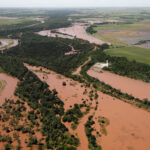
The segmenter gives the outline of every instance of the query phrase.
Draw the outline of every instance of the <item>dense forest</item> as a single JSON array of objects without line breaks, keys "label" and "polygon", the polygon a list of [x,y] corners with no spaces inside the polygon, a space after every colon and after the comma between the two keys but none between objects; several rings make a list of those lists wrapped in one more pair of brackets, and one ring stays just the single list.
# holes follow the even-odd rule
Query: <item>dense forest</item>
[{"label": "dense forest", "polygon": [[[71,73],[71,71],[78,67],[80,64],[84,62],[89,51],[91,51],[94,47],[95,46],[86,41],[78,39],[74,39],[72,40],[68,39],[56,38],[49,37],[49,38],[34,34],[30,33],[26,33],[28,34],[25,34],[21,37],[19,46],[9,49],[11,50],[6,51],[7,55],[16,56],[20,57],[25,62],[29,63],[33,65],[41,65],[45,67],[66,75]],[[75,50],[79,50],[77,54],[69,55],[65,55],[65,53],[70,51],[72,50],[71,45]]]}]

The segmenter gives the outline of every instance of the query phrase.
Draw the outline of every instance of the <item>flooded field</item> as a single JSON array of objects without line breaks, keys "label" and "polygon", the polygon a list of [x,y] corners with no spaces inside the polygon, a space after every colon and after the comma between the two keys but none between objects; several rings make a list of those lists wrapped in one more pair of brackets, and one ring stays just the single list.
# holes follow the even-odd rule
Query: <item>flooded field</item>
[{"label": "flooded field", "polygon": [[71,36],[59,33],[54,33],[50,30],[43,30],[45,31],[41,31],[36,34],[38,34],[42,36],[55,37],[65,38],[72,39],[75,37]]},{"label": "flooded field", "polygon": [[[79,124],[76,130],[69,129],[70,132],[77,135],[80,140],[81,144],[78,148],[78,150],[88,149],[88,143],[87,138],[85,134],[84,124],[87,122],[88,116],[93,114],[94,116],[95,125],[93,125],[94,131],[100,131],[100,126],[97,120],[98,116],[104,116],[109,120],[110,124],[106,127],[107,133],[106,137],[102,133],[100,137],[97,137],[97,142],[101,145],[104,150],[139,150],[143,149],[145,150],[149,150],[150,144],[149,142],[150,134],[149,126],[150,122],[150,114],[144,110],[138,109],[129,104],[123,102],[117,99],[99,92],[98,93],[99,97],[98,98],[98,110],[93,109],[79,121]],[[65,104],[65,110],[69,109],[74,103],[81,104],[83,99],[88,99],[87,103],[94,107],[95,105],[95,101],[89,101],[89,96],[83,93],[85,89],[84,85],[73,80],[65,77],[52,71],[45,69],[41,67],[34,67],[24,64],[32,71],[43,81],[47,82],[51,90],[55,88],[58,92],[58,96]],[[66,86],[62,86],[62,82],[66,82]],[[46,73],[39,72],[40,68]],[[86,88],[88,92],[92,89]],[[69,127],[69,124],[66,126]]]},{"label": "flooded field", "polygon": [[0,73],[0,80],[2,80],[6,82],[6,85],[5,86],[0,93],[0,105],[4,103],[5,99],[9,99],[10,97],[10,99],[14,98],[14,92],[17,86],[18,80],[18,79],[12,77],[7,75],[8,74]]},{"label": "flooded field", "polygon": [[147,98],[150,100],[150,84],[148,83],[142,82],[144,81],[135,80],[130,78],[117,75],[107,71],[103,71],[103,73],[98,72],[94,70],[91,68],[87,73],[91,76],[96,78],[100,80],[101,81],[105,82],[105,83],[110,85],[114,88],[121,90],[123,93],[127,93],[134,96],[134,97],[142,99]]},{"label": "flooded field", "polygon": [[124,45],[131,45],[135,44],[140,41],[143,40],[149,40],[150,38],[150,29],[149,22],[146,23],[141,21],[142,22],[137,22],[133,24],[112,24],[100,25],[96,27],[95,26],[95,31],[96,29],[97,33],[93,34],[93,36],[115,44]]},{"label": "flooded field", "polygon": [[57,37],[57,36],[62,38],[66,38],[73,39],[75,37],[85,40],[89,41],[91,43],[100,44],[100,45],[104,43],[104,42],[99,39],[95,38],[91,36],[86,33],[86,26],[83,24],[74,24],[73,26],[65,28],[60,28],[56,30],[57,32],[58,33],[53,33],[49,30],[42,31],[38,32],[39,35],[51,37]]},{"label": "flooded field", "polygon": [[89,41],[91,43],[100,44],[100,45],[104,43],[104,42],[99,39],[95,38],[91,36],[86,33],[86,26],[83,24],[76,24],[72,26],[67,28],[62,28],[58,29],[58,33],[59,32],[70,35],[74,37],[75,37],[85,40]]},{"label": "flooded field", "polygon": [[0,50],[4,50],[9,48],[14,47],[18,45],[18,40],[16,39],[0,39]]},{"label": "flooded field", "polygon": [[100,99],[101,98],[103,97],[103,101],[102,99],[99,104],[100,108],[96,114],[96,116],[100,116],[98,115],[104,116],[109,119],[110,123],[107,127],[107,136],[102,136],[101,143],[103,150],[139,150],[143,149],[145,150],[149,150],[150,146],[149,140],[150,136],[149,124],[150,122],[150,113],[147,112],[134,107],[131,105],[123,102],[116,99],[112,99],[112,98],[113,97],[100,95]]}]

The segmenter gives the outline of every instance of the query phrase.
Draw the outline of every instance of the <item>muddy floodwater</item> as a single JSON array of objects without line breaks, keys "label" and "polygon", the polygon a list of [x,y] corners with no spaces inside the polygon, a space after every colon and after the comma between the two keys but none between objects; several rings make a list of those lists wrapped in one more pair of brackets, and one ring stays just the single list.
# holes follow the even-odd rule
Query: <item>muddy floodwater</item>
[{"label": "muddy floodwater", "polygon": [[56,30],[58,32],[56,33],[52,33],[51,30],[46,30],[38,32],[37,34],[44,36],[55,37],[67,38],[72,39],[75,37],[77,37],[77,38],[89,41],[91,43],[99,44],[100,45],[105,43],[101,40],[91,36],[92,35],[88,35],[86,32],[86,28],[87,28],[84,24],[80,23],[82,24],[77,24],[77,23],[73,25],[73,26],[65,28],[60,28]]},{"label": "muddy floodwater", "polygon": [[14,97],[14,92],[17,86],[17,84],[19,80],[13,77],[6,75],[8,74],[0,73],[0,80],[2,80],[6,81],[6,85],[4,89],[1,91],[0,96],[0,105],[4,103],[5,99],[10,99],[8,98],[13,99]]},{"label": "muddy floodwater", "polygon": [[0,39],[0,50],[4,50],[9,48],[14,47],[18,45],[18,40],[16,39]]},{"label": "muddy floodwater", "polygon": [[[97,138],[97,142],[101,145],[103,150],[140,150],[144,149],[145,150],[149,150],[150,146],[150,141],[149,143],[150,135],[149,125],[150,123],[150,113],[135,107],[129,104],[124,102],[105,94],[98,92],[99,97],[98,98],[98,110],[93,109],[79,121],[79,124],[76,130],[72,130],[68,127],[70,132],[75,134],[79,138],[81,143],[77,150],[84,150],[88,149],[88,142],[87,138],[85,134],[84,124],[85,124],[89,116],[93,114],[95,121],[98,116],[103,116],[107,118],[110,123],[106,129],[107,131],[107,136],[103,135]],[[45,69],[41,67],[34,67],[24,64],[32,71],[43,81],[47,82],[51,90],[55,88],[58,92],[58,96],[64,103],[65,110],[69,109],[71,105],[74,105],[75,103],[80,104],[82,103],[82,99],[89,99],[88,95],[83,95],[85,88],[82,84],[77,82],[73,80],[50,70]],[[100,126],[97,121],[93,127],[96,131],[100,130]],[[95,107],[95,101],[91,102],[91,106]],[[41,68],[45,73],[37,71]],[[63,86],[62,83],[64,81],[66,82],[66,86]],[[86,89],[90,92],[90,87]]]},{"label": "muddy floodwater", "polygon": [[149,126],[150,120],[150,113],[145,111],[138,108],[136,108],[131,105],[118,100],[119,99],[112,99],[112,97],[108,96],[103,96],[103,93],[100,97],[104,99],[99,102],[100,108],[96,114],[96,116],[100,116],[98,115],[104,116],[109,119],[110,123],[110,124],[107,128],[107,136],[102,136],[102,139],[100,139],[103,150],[149,150],[150,148],[150,144],[149,140],[150,136],[150,130]]},{"label": "muddy floodwater", "polygon": [[88,35],[86,32],[86,26],[85,26],[81,24],[76,24],[72,26],[67,28],[62,28],[58,29],[59,32],[67,34],[72,36],[76,36],[78,38],[86,40],[90,42],[91,43],[99,44],[100,45],[104,43],[104,42],[99,39],[96,38],[91,36],[92,35]]},{"label": "muddy floodwater", "polygon": [[87,73],[91,76],[96,78],[100,80],[101,81],[105,82],[105,83],[110,85],[114,88],[121,90],[123,93],[127,93],[134,96],[134,97],[142,99],[147,98],[150,100],[150,84],[139,80],[135,80],[130,78],[117,75],[107,71],[103,71],[103,73],[101,73],[97,72],[92,69],[90,69]]}]

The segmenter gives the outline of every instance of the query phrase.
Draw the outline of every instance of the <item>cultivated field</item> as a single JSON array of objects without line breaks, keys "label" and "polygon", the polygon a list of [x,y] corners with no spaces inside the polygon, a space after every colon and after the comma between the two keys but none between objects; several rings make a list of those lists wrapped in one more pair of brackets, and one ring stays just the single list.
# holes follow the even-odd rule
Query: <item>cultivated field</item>
[{"label": "cultivated field", "polygon": [[28,17],[24,18],[20,17],[22,18],[12,17],[0,17],[0,26],[8,25],[12,25],[19,24],[31,21],[35,18],[32,17]]},{"label": "cultivated field", "polygon": [[146,22],[136,22],[138,23],[130,24],[111,24],[99,25],[93,29],[97,31],[98,32],[92,35],[97,38],[98,38],[116,45],[131,45],[136,43],[142,40],[146,40],[150,39],[150,22],[144,23]]},{"label": "cultivated field", "polygon": [[132,46],[131,47],[127,47],[117,48],[105,50],[105,53],[111,56],[114,56],[125,57],[130,60],[130,61],[135,60],[138,62],[143,63],[150,65],[150,50],[148,49],[138,47]]}]

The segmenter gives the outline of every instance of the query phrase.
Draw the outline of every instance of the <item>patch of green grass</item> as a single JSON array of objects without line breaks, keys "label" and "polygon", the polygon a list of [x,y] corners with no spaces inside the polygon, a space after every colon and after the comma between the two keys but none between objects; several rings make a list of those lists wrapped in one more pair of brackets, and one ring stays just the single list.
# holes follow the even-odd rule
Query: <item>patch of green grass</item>
[{"label": "patch of green grass", "polygon": [[73,123],[72,125],[71,123],[71,128],[72,130],[76,130],[77,129],[77,125]]},{"label": "patch of green grass", "polygon": [[3,25],[8,25],[17,24],[30,21],[34,18],[32,17],[28,17],[26,18],[11,19],[6,19],[0,18],[0,26]]},{"label": "patch of green grass", "polygon": [[100,26],[93,28],[97,31],[99,31],[101,29],[109,29],[116,30],[114,29],[121,30],[131,30],[144,29],[142,28],[147,29],[149,29],[150,28],[149,24],[136,23],[134,24],[112,24],[98,25]]},{"label": "patch of green grass", "polygon": [[0,73],[4,72],[2,68],[0,66]]},{"label": "patch of green grass", "polygon": [[1,80],[0,81],[0,92],[4,89],[7,83],[5,82],[7,81]]},{"label": "patch of green grass", "polygon": [[137,47],[133,46],[131,47],[126,47],[111,49],[105,50],[105,53],[111,56],[126,57],[127,59],[133,61],[131,60],[136,60],[137,62],[144,63],[150,65],[150,50],[148,49]]},{"label": "patch of green grass", "polygon": [[34,72],[45,73],[46,74],[50,74],[50,72],[48,72],[40,70],[34,70]]},{"label": "patch of green grass", "polygon": [[108,119],[104,117],[99,116],[98,118],[98,122],[99,122],[102,134],[107,135],[107,131],[106,128],[110,123]]}]

